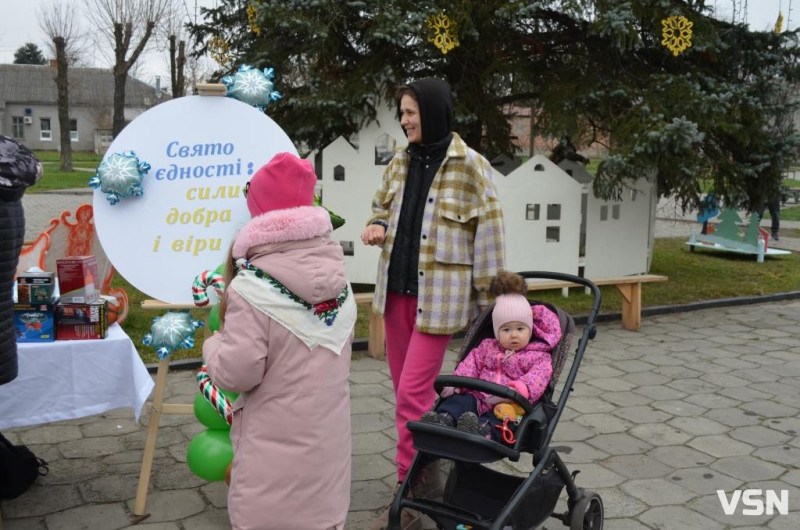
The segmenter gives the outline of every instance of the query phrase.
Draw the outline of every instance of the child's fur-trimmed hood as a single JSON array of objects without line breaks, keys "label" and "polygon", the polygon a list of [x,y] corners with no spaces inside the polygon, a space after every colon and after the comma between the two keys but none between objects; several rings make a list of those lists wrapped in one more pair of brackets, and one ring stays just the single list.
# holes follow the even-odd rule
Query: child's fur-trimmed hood
[{"label": "child's fur-trimmed hood", "polygon": [[299,241],[329,234],[333,229],[329,214],[326,209],[318,206],[304,206],[293,208],[270,211],[252,218],[242,229],[237,237],[233,246],[233,259],[245,258],[247,253],[248,249],[259,245],[292,241]]}]

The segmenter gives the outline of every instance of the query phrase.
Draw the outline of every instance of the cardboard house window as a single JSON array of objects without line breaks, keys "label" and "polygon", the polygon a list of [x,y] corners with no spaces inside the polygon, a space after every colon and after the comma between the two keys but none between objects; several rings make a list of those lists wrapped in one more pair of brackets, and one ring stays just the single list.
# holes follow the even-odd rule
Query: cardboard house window
[{"label": "cardboard house window", "polygon": [[526,220],[539,220],[540,216],[540,204],[526,204]]},{"label": "cardboard house window", "polygon": [[600,221],[607,221],[608,219],[608,206],[603,204],[600,208]]},{"label": "cardboard house window", "polygon": [[546,242],[560,242],[560,227],[554,226],[550,226],[546,228]]},{"label": "cardboard house window", "polygon": [[377,137],[375,144],[375,165],[387,165],[393,157],[395,145],[395,140],[386,133],[383,133]]},{"label": "cardboard house window", "polygon": [[51,123],[50,118],[40,118],[40,140],[46,141],[50,141],[52,138]]},{"label": "cardboard house window", "polygon": [[339,165],[336,165],[333,172],[334,181],[344,181],[345,179],[345,170],[343,166]]},{"label": "cardboard house window", "polygon": [[12,119],[12,137],[16,139],[24,139],[24,118],[20,116],[13,116]]},{"label": "cardboard house window", "polygon": [[342,245],[344,255],[347,256],[354,256],[354,245],[353,241],[340,241],[341,247]]},{"label": "cardboard house window", "polygon": [[616,205],[612,205],[612,219],[617,220],[621,219],[620,218],[620,214],[621,206],[618,204],[614,204]]},{"label": "cardboard house window", "polygon": [[561,204],[547,204],[547,220],[561,220]]}]

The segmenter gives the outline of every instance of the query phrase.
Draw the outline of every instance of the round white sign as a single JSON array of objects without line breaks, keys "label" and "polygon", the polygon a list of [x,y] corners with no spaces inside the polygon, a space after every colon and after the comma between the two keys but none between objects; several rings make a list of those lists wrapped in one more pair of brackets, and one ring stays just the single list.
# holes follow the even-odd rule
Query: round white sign
[{"label": "round white sign", "polygon": [[133,150],[140,162],[150,163],[151,168],[143,177],[141,197],[125,197],[112,206],[100,188],[95,190],[93,200],[95,224],[100,243],[114,267],[136,288],[155,299],[170,303],[192,303],[191,287],[196,276],[206,270],[213,270],[223,263],[236,232],[250,219],[243,193],[244,185],[258,169],[279,152],[298,154],[289,137],[271,118],[248,105],[228,97],[190,96],[165,102],[143,113],[123,129],[111,145],[106,156]]}]

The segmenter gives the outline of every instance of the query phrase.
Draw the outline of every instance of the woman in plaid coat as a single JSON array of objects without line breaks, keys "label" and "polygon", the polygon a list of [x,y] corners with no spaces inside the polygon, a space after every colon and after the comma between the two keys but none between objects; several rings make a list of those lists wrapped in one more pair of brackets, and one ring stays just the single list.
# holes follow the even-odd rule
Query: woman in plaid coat
[{"label": "woman in plaid coat", "polygon": [[[398,151],[386,169],[381,184],[372,201],[373,214],[362,234],[363,243],[382,247],[372,310],[385,317],[387,356],[396,397],[397,453],[396,459],[398,484],[404,480],[414,455],[411,436],[405,424],[418,419],[435,401],[434,380],[441,370],[445,351],[452,334],[464,327],[478,308],[489,304],[489,283],[504,266],[504,239],[502,215],[490,163],[451,131],[452,107],[449,84],[437,79],[423,79],[401,87],[398,93],[398,109],[409,144],[406,149]],[[420,520],[408,521],[407,510],[403,514],[403,528],[419,528]],[[415,494],[426,496],[433,485],[417,484]],[[376,522],[375,528],[384,528],[388,518],[388,508]]]}]

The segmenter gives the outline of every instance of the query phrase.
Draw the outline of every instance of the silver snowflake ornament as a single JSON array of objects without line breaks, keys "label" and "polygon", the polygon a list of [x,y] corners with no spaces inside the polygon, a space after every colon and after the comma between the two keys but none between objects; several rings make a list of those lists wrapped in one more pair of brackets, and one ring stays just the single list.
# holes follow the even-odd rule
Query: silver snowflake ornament
[{"label": "silver snowflake ornament", "polygon": [[274,77],[274,70],[266,67],[263,71],[244,64],[238,70],[233,76],[225,76],[221,81],[228,89],[227,95],[254,107],[262,111],[273,101],[280,99],[281,94],[274,90],[274,85],[272,81]]},{"label": "silver snowflake ornament", "polygon": [[89,185],[96,188],[107,194],[108,201],[113,205],[119,202],[121,198],[132,196],[137,197],[142,196],[143,192],[142,183],[144,174],[148,172],[151,166],[145,162],[141,162],[133,151],[124,151],[126,152],[112,154],[104,158],[93,177],[89,181]]}]

